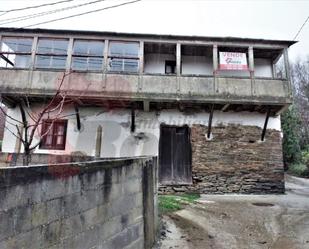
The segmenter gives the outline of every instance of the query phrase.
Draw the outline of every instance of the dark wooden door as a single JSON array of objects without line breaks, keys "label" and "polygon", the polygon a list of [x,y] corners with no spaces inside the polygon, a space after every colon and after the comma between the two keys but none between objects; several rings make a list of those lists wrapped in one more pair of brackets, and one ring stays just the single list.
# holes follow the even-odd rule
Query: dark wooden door
[{"label": "dark wooden door", "polygon": [[189,184],[192,182],[191,165],[191,149],[189,129],[187,126],[182,127],[166,126],[161,126],[159,146],[159,177],[160,183],[165,184]]}]

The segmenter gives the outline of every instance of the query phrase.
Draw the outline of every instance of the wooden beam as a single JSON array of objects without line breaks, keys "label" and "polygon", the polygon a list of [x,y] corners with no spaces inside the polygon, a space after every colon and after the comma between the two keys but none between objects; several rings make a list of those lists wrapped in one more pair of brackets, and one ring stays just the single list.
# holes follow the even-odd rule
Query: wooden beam
[{"label": "wooden beam", "polygon": [[6,57],[2,54],[0,55],[2,59],[12,66],[14,67],[14,63],[12,62]]},{"label": "wooden beam", "polygon": [[276,116],[278,116],[282,114],[282,113],[288,109],[289,105],[290,104],[287,104],[283,106],[280,110],[275,113]]},{"label": "wooden beam", "polygon": [[96,136],[96,144],[95,153],[95,157],[98,158],[101,156],[102,138],[102,127],[100,124],[97,129]]},{"label": "wooden beam", "polygon": [[145,112],[149,112],[150,108],[150,102],[145,100],[144,102],[143,100],[143,108]]},{"label": "wooden beam", "polygon": [[230,106],[229,102],[228,104],[226,104],[222,107],[221,111],[224,111],[222,112],[226,111],[226,109]]},{"label": "wooden beam", "polygon": [[263,129],[261,137],[261,141],[264,141],[266,133],[268,122],[270,114],[271,108],[272,107],[268,107],[265,120]]},{"label": "wooden beam", "polygon": [[77,124],[77,128],[79,132],[81,129],[81,125],[79,111],[78,106],[75,104],[74,106],[76,118]]},{"label": "wooden beam", "polygon": [[132,133],[135,132],[136,125],[135,124],[135,103],[133,103],[131,109],[131,124],[130,129]]},{"label": "wooden beam", "polygon": [[212,104],[211,107],[209,117],[208,125],[207,138],[210,139],[212,124],[213,115],[214,109],[214,104]]}]

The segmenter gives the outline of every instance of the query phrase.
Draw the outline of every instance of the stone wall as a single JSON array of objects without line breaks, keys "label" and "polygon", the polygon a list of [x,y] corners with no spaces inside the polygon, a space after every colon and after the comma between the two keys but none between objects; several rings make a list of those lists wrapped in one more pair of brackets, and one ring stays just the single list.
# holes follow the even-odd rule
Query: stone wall
[{"label": "stone wall", "polygon": [[199,125],[192,125],[191,130],[192,158],[192,165],[193,185],[185,186],[165,186],[160,188],[162,192],[178,192],[189,191],[203,193],[212,193],[216,194],[229,193],[255,193],[259,194],[266,193],[284,193],[284,171],[282,153],[281,135],[279,131],[273,130],[267,130],[265,141],[261,142],[260,140],[262,129],[255,126],[248,126],[234,125],[213,127],[212,131],[213,139],[207,140],[205,136],[207,133],[207,126]]},{"label": "stone wall", "polygon": [[111,249],[128,249],[149,248],[144,245],[152,245],[157,224],[156,219],[157,212],[156,205],[156,158],[139,158],[137,159],[121,159],[92,162],[24,167],[14,167],[0,168],[0,249],[23,248],[29,248],[33,249],[40,248],[57,249],[61,248],[72,249],[102,248]]}]

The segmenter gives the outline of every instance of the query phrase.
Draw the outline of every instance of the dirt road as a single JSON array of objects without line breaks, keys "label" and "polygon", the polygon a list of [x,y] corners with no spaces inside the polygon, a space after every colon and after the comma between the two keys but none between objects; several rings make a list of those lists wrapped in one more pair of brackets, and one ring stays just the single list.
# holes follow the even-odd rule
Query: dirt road
[{"label": "dirt road", "polygon": [[184,209],[164,217],[164,221],[166,225],[165,237],[158,248],[165,249],[181,248],[208,249],[206,248],[217,249],[309,249],[309,180],[300,179],[294,177],[286,176],[286,186],[287,194],[283,195],[206,195],[202,196],[197,203],[189,205]]}]

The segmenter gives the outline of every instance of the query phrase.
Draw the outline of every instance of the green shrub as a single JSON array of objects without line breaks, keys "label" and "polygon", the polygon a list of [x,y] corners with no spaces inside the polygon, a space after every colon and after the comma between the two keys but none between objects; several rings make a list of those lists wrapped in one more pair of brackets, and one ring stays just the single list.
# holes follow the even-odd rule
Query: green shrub
[{"label": "green shrub", "polygon": [[183,194],[181,195],[160,195],[159,198],[159,210],[161,214],[172,212],[179,210],[181,210],[185,204],[193,203],[194,201],[200,197],[199,194]]},{"label": "green shrub", "polygon": [[293,175],[300,177],[304,177],[309,176],[309,170],[307,166],[305,164],[301,163],[297,163],[289,165],[289,169],[288,172]]},{"label": "green shrub", "polygon": [[301,157],[300,138],[301,137],[300,132],[300,125],[301,123],[298,110],[295,106],[290,106],[288,110],[282,115],[281,120],[282,127],[283,133],[283,155],[285,164],[288,165],[298,163],[301,161]]}]

